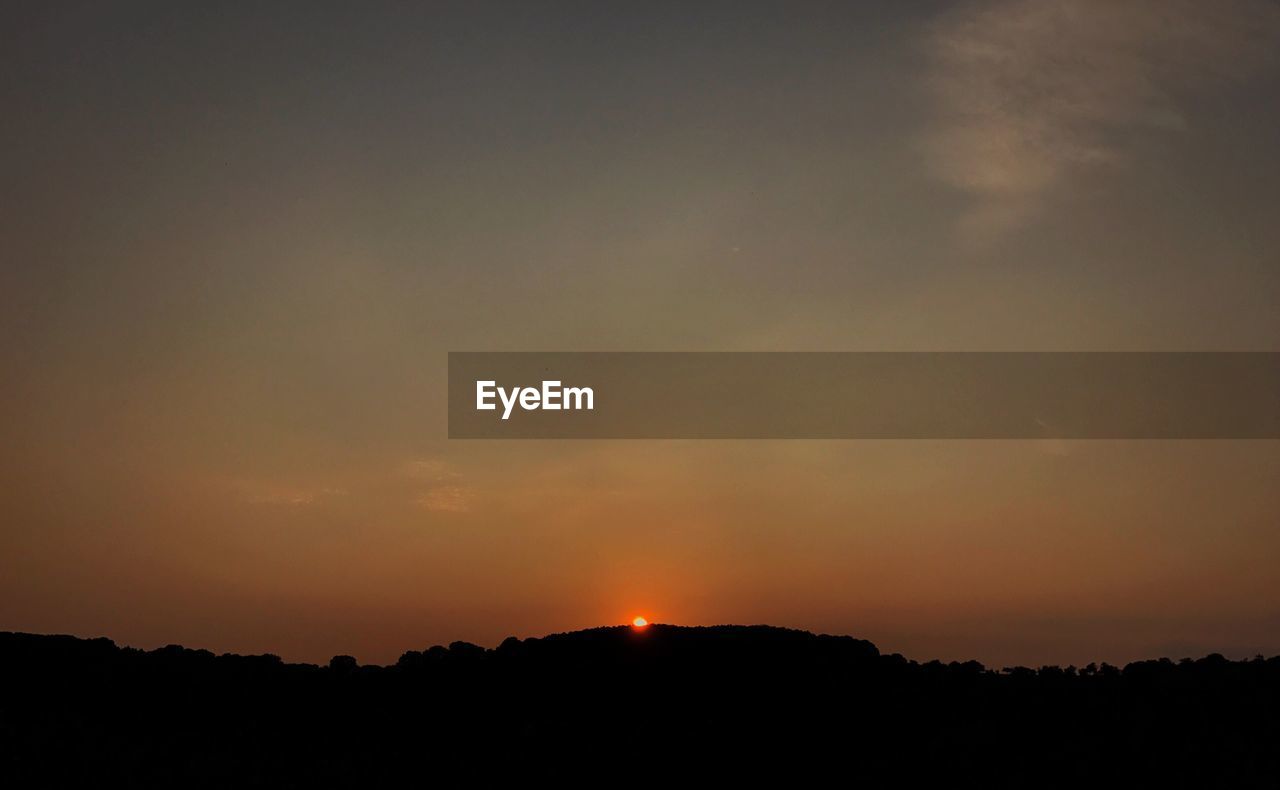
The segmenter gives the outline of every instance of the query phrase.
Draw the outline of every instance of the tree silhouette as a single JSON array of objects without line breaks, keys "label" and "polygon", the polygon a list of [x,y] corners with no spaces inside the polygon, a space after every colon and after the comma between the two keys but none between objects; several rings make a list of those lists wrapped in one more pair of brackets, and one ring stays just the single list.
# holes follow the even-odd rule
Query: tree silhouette
[{"label": "tree silhouette", "polygon": [[[629,627],[603,628],[531,639],[506,639],[494,650],[463,642],[405,652],[393,667],[361,666],[352,656],[335,655],[325,667],[284,663],[276,656],[239,656],[171,646],[148,652],[115,646],[110,640],[0,633],[0,784],[6,787],[99,785],[302,786],[341,784],[384,786],[406,778],[416,784],[450,766],[490,777],[499,769],[538,766],[593,783],[608,783],[643,755],[644,771],[656,781],[690,779],[689,760],[713,764],[717,782],[739,775],[759,781],[766,766],[786,768],[789,783],[801,784],[804,770],[819,769],[865,783],[880,778],[901,784],[975,777],[987,784],[1156,784],[1234,786],[1280,776],[1280,657],[1234,662],[1216,654],[1197,660],[1157,660],[1110,666],[987,669],[977,662],[919,662],[881,653],[868,641],[759,626],[684,628],[654,624],[640,634]],[[609,761],[606,773],[583,773],[586,761]]]}]

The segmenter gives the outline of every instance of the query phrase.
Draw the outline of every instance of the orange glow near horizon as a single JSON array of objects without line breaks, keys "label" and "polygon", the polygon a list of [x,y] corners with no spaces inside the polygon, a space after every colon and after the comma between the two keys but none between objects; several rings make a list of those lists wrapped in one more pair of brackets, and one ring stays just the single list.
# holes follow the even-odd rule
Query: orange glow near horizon
[{"label": "orange glow near horizon", "polygon": [[641,629],[645,628],[649,625],[648,621],[644,617],[638,616],[633,619],[632,624],[634,628]]}]

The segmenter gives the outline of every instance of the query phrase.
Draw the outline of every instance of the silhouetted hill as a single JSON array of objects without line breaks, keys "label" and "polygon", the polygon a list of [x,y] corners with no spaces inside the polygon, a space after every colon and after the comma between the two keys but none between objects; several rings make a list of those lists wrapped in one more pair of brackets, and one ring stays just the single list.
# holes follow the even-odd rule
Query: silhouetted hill
[{"label": "silhouetted hill", "polygon": [[[461,642],[405,653],[393,667],[361,666],[350,656],[336,656],[326,667],[285,663],[275,656],[220,655],[174,646],[148,651],[118,647],[109,640],[0,632],[0,785],[11,786],[119,783],[176,786],[298,786],[344,782],[374,787],[407,777],[419,784],[447,769],[468,769],[477,779],[509,772],[566,777],[592,763],[608,762],[618,771],[688,779],[695,763],[720,779],[784,768],[793,784],[809,771],[836,770],[848,780],[970,777],[991,784],[1157,783],[1232,786],[1280,772],[1280,658],[1233,662],[1216,655],[1193,661],[1149,661],[1114,667],[989,670],[977,663],[920,663],[881,653],[869,641],[761,626],[651,627],[609,627],[523,640],[511,638],[492,650]],[[610,782],[609,774],[578,774],[578,781]]]}]

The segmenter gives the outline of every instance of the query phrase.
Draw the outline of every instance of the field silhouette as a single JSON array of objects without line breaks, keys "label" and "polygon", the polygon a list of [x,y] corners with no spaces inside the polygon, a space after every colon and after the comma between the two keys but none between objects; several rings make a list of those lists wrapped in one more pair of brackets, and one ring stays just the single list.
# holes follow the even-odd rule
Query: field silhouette
[{"label": "field silhouette", "polygon": [[977,663],[920,663],[880,653],[870,641],[762,626],[681,627],[657,624],[644,628],[608,627],[522,640],[510,638],[493,650],[461,642],[406,653],[392,666],[362,666],[350,656],[335,656],[327,666],[285,663],[275,656],[220,655],[174,646],[148,651],[118,647],[110,640],[0,632],[0,786],[55,785],[214,786],[421,785],[461,770],[477,782],[517,773],[526,781],[607,784],[648,777],[655,782],[768,775],[785,770],[788,783],[833,776],[847,783],[887,779],[904,784],[923,779],[975,780],[998,785],[1107,784],[1233,786],[1280,775],[1280,657],[1232,662],[1220,656],[1103,666],[988,669]]}]

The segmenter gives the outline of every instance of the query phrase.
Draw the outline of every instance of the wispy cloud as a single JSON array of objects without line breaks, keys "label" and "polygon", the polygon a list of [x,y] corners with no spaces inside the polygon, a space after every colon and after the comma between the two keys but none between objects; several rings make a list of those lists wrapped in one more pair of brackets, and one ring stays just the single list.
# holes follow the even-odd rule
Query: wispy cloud
[{"label": "wispy cloud", "polygon": [[1242,79],[1274,61],[1273,48],[1280,31],[1280,4],[1267,0],[986,0],[945,13],[928,31],[926,43],[932,67],[930,85],[939,110],[939,123],[926,140],[929,162],[939,178],[972,197],[973,204],[960,223],[963,233],[981,236],[1009,228],[1032,216],[1047,193],[1079,169],[1112,165],[1124,159],[1137,131],[1175,132],[1189,125],[1183,111],[1190,96],[1228,81]]},{"label": "wispy cloud", "polygon": [[447,462],[437,459],[416,459],[405,462],[401,468],[402,475],[416,481],[431,483],[438,483],[458,479],[461,475]]},{"label": "wispy cloud", "polygon": [[237,498],[248,504],[280,506],[310,506],[327,499],[346,495],[347,491],[341,488],[325,487],[294,486],[266,481],[239,480],[231,482],[231,488],[236,492]]},{"label": "wispy cloud", "polygon": [[438,459],[420,459],[407,462],[401,467],[401,473],[415,482],[420,489],[413,501],[418,507],[434,512],[457,513],[469,512],[475,496],[474,490],[461,484],[462,475],[446,462]]},{"label": "wispy cloud", "polygon": [[444,486],[429,490],[421,494],[415,501],[417,505],[427,510],[435,512],[464,513],[469,511],[475,493],[470,489],[458,486]]}]

